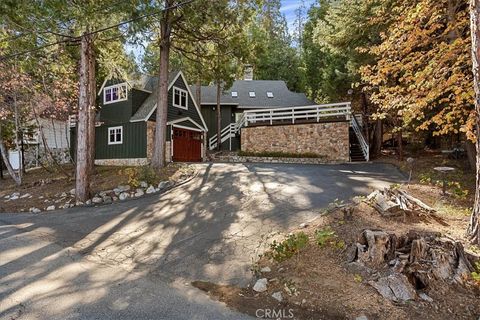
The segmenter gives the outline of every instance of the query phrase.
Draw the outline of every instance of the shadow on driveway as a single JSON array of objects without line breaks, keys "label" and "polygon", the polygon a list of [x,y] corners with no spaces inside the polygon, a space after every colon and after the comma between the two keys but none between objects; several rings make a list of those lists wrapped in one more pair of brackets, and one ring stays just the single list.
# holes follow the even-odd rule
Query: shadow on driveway
[{"label": "shadow on driveway", "polygon": [[237,319],[239,315],[226,310],[219,304],[198,296],[199,292],[184,283],[194,280],[201,280],[244,285],[250,280],[250,264],[263,249],[264,236],[279,231],[284,231],[318,216],[320,210],[336,199],[346,200],[355,195],[367,195],[371,190],[405,179],[395,167],[384,164],[318,165],[247,164],[200,164],[200,176],[189,183],[163,194],[94,208],[77,208],[38,215],[26,214],[4,214],[0,216],[0,318],[17,313],[26,316],[39,312],[39,318],[61,318],[73,314],[73,318],[82,318],[87,314],[105,314],[99,318],[129,318],[134,311],[147,317],[161,318],[159,313],[170,319],[207,319],[220,312],[223,318]]}]

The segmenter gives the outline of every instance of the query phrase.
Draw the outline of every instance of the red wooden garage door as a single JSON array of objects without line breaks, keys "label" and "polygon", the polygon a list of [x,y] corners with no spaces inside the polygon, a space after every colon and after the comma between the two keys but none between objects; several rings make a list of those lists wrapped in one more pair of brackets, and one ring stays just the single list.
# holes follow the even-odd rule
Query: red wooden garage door
[{"label": "red wooden garage door", "polygon": [[201,161],[201,143],[202,141],[200,132],[193,131],[174,127],[173,130],[173,161],[190,162]]}]

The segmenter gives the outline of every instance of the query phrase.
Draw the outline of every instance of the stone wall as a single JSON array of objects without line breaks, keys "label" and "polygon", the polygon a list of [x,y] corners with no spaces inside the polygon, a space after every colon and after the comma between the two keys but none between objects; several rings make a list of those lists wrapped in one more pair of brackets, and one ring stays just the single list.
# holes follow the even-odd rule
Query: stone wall
[{"label": "stone wall", "polygon": [[295,154],[314,154],[328,162],[349,162],[349,122],[343,122],[315,123],[290,125],[247,127],[241,129],[241,150],[247,152],[259,153],[272,152]]},{"label": "stone wall", "polygon": [[267,157],[247,156],[243,156],[233,155],[231,156],[219,156],[212,159],[212,162],[225,163],[272,163],[295,164],[322,164],[331,163],[335,164],[342,163],[345,161],[335,160],[331,160],[329,161],[324,158],[302,158],[280,157]]},{"label": "stone wall", "polygon": [[146,165],[149,163],[148,159],[144,158],[129,158],[125,159],[96,159],[95,161],[95,165],[102,166],[141,166]]},{"label": "stone wall", "polygon": [[154,145],[155,127],[155,122],[151,121],[147,121],[147,158],[150,159],[152,158]]},{"label": "stone wall", "polygon": [[[155,122],[149,121],[147,123],[147,158],[150,162],[152,158],[154,146],[155,126]],[[171,145],[170,141],[166,141],[166,162],[170,162],[172,161],[171,156]]]}]

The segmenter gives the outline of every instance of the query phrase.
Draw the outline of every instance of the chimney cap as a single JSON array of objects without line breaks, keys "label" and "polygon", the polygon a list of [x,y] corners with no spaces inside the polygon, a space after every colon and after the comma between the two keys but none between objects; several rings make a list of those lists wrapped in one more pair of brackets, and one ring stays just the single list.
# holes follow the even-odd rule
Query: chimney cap
[{"label": "chimney cap", "polygon": [[253,65],[249,64],[248,64],[244,66],[244,80],[251,81],[253,80]]}]

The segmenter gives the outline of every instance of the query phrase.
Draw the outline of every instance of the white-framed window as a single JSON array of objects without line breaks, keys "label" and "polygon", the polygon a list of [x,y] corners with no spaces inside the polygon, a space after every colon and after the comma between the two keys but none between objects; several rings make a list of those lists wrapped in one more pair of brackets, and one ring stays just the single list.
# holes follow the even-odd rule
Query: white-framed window
[{"label": "white-framed window", "polygon": [[116,127],[112,127],[108,128],[108,143],[109,145],[122,144],[123,142],[123,128],[122,126],[118,126]]},{"label": "white-framed window", "polygon": [[184,109],[188,109],[188,95],[187,91],[176,87],[173,87],[173,106]]},{"label": "white-framed window", "polygon": [[238,92],[237,91],[233,91],[232,90],[231,95],[233,98],[237,98],[238,96]]},{"label": "white-framed window", "polygon": [[256,97],[256,95],[254,91],[250,91],[249,93],[249,97],[254,98]]},{"label": "white-framed window", "polygon": [[273,92],[268,91],[267,93],[267,97],[269,98],[273,98],[274,97]]},{"label": "white-framed window", "polygon": [[127,84],[125,83],[120,83],[122,84],[118,84],[110,86],[104,88],[104,104],[108,104],[116,102],[123,101],[128,99],[127,94]]}]

